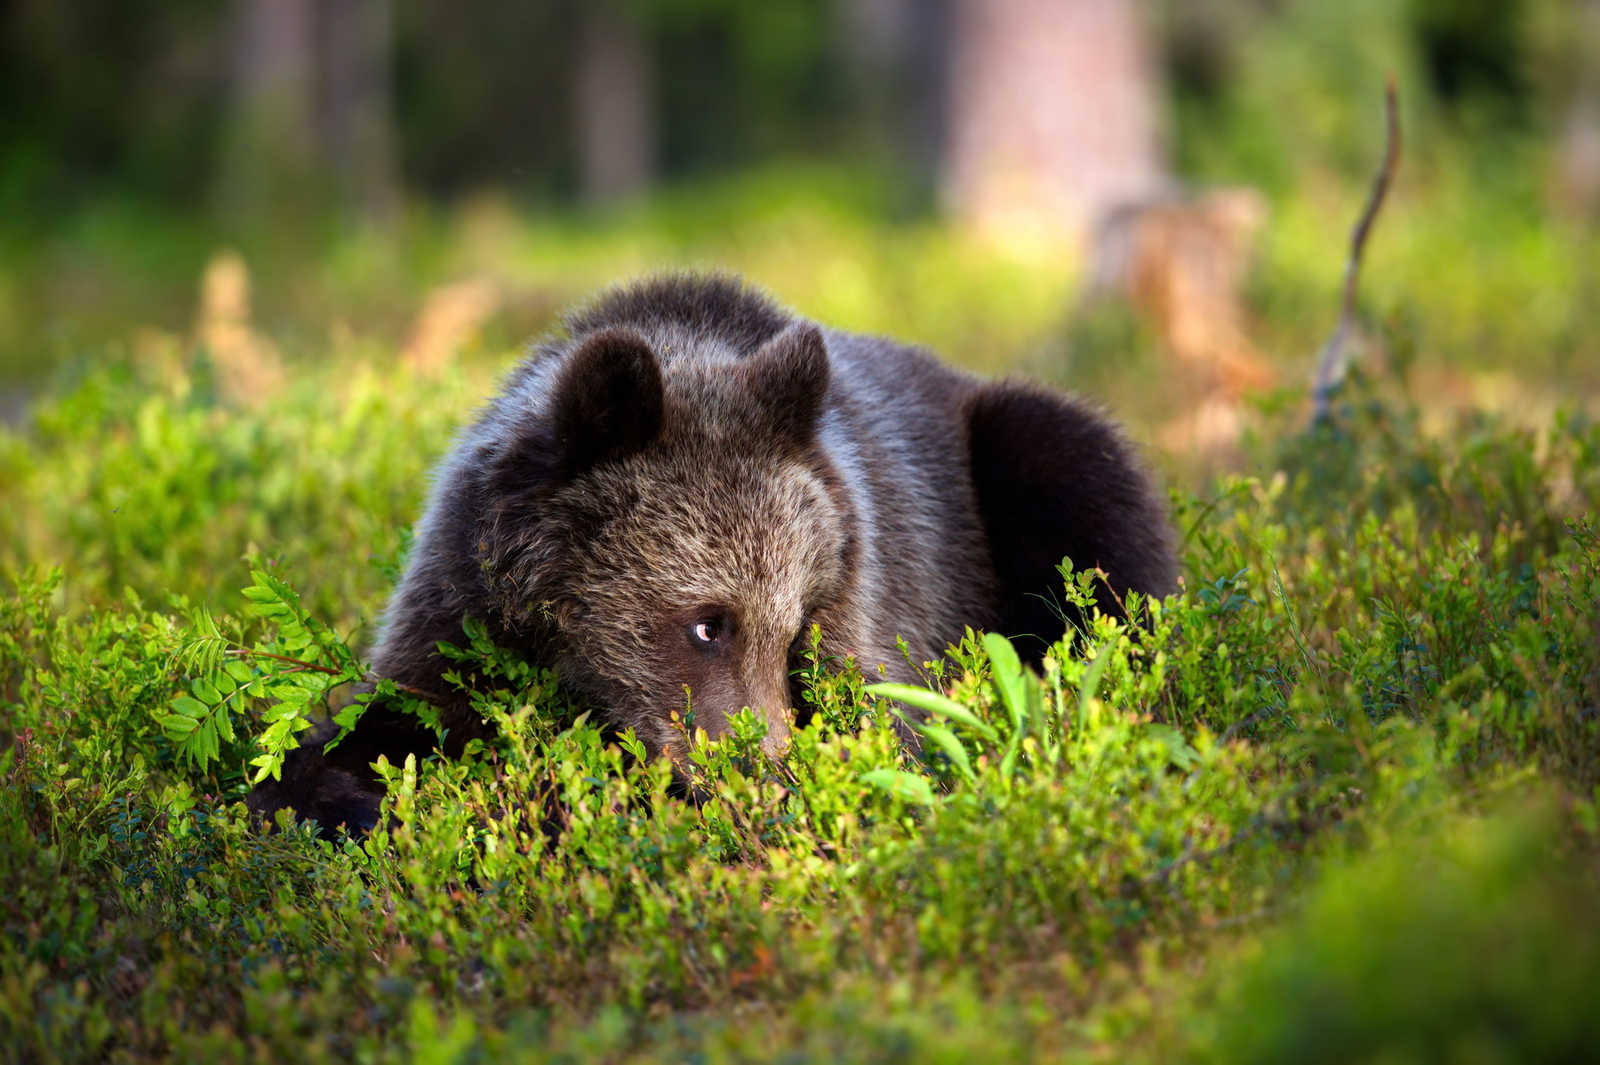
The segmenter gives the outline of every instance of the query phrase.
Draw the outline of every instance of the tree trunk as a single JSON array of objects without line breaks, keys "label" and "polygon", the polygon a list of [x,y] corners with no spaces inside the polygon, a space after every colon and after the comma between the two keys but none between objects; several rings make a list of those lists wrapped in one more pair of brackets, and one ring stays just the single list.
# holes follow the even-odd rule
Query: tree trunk
[{"label": "tree trunk", "polygon": [[397,212],[399,196],[396,168],[392,103],[393,0],[322,0],[322,141],[341,204],[348,214],[379,226],[392,221]]},{"label": "tree trunk", "polygon": [[1164,182],[1155,71],[1136,0],[954,0],[948,129],[944,179],[947,201],[958,218],[990,235],[1027,241],[1064,240],[1081,247],[1097,222],[1111,209],[1159,192]]},{"label": "tree trunk", "polygon": [[653,175],[656,144],[650,62],[646,45],[638,30],[613,4],[593,0],[585,5],[575,97],[583,198],[593,204],[609,204],[635,196],[649,188]]},{"label": "tree trunk", "polygon": [[1574,30],[1578,72],[1566,109],[1557,157],[1557,192],[1567,206],[1592,221],[1600,221],[1600,0],[1582,0],[1575,13]]},{"label": "tree trunk", "polygon": [[918,200],[928,196],[937,184],[944,137],[950,0],[842,0],[838,8],[842,50],[854,74],[869,145],[881,150],[909,173],[916,183]]},{"label": "tree trunk", "polygon": [[225,214],[237,218],[258,218],[302,211],[315,193],[317,138],[315,115],[317,61],[315,0],[234,0],[234,36],[231,60],[231,108],[220,165],[218,199]]}]

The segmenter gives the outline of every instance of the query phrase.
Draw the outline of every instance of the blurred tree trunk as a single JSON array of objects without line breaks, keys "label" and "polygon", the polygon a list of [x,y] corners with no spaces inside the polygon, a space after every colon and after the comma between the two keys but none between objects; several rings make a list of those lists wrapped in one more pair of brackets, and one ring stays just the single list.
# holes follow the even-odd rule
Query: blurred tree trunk
[{"label": "blurred tree trunk", "polygon": [[317,64],[317,0],[234,0],[230,107],[219,170],[218,201],[225,215],[237,219],[273,217],[301,212],[315,194],[317,162],[316,98]]},{"label": "blurred tree trunk", "polygon": [[347,213],[370,224],[385,225],[397,215],[399,196],[395,154],[391,70],[393,47],[393,0],[322,0],[322,138],[341,204]]},{"label": "blurred tree trunk", "polygon": [[1573,217],[1578,229],[1580,250],[1577,263],[1574,335],[1585,339],[1584,348],[1593,353],[1600,344],[1600,238],[1600,177],[1600,0],[1583,0],[1577,11],[1578,21],[1575,31],[1578,68],[1562,129],[1557,156],[1556,190],[1561,203]]},{"label": "blurred tree trunk", "polygon": [[1600,219],[1600,0],[1583,0],[1577,11],[1575,50],[1578,70],[1564,120],[1558,160],[1558,182],[1560,195],[1572,207],[1592,221]]},{"label": "blurred tree trunk", "polygon": [[231,101],[219,174],[218,199],[227,217],[273,224],[301,220],[327,206],[330,191],[350,214],[380,223],[394,216],[398,198],[392,108],[392,0],[234,0],[230,81]]},{"label": "blurred tree trunk", "polygon": [[1118,206],[1158,193],[1164,185],[1157,78],[1137,0],[953,0],[948,134],[944,179],[949,205],[960,219],[991,235],[1030,241],[1055,238],[1081,246],[1098,221]]},{"label": "blurred tree trunk", "polygon": [[640,30],[614,3],[592,0],[584,5],[575,97],[582,194],[586,201],[599,204],[618,202],[646,191],[653,179],[656,136],[650,57]]},{"label": "blurred tree trunk", "polygon": [[853,72],[870,149],[884,151],[891,161],[905,168],[916,183],[919,201],[936,187],[944,136],[950,0],[842,0],[838,8],[842,50]]}]

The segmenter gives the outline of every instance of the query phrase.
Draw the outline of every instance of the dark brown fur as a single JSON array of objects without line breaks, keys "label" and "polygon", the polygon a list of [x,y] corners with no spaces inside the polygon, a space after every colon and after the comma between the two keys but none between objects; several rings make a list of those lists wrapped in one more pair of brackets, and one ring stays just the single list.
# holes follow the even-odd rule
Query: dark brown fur
[{"label": "dark brown fur", "polygon": [[[819,329],[731,278],[677,275],[610,292],[568,319],[569,336],[537,348],[442,465],[404,577],[393,597],[372,663],[378,672],[442,704],[447,756],[486,731],[463,694],[445,683],[437,642],[463,643],[462,617],[480,618],[496,641],[557,668],[566,683],[606,709],[610,726],[634,728],[652,752],[683,759],[687,740],[671,718],[692,707],[694,726],[719,736],[734,710],[754,706],[768,721],[768,750],[779,753],[787,741],[793,703],[789,680],[803,632],[818,623],[826,654],[855,656],[864,669],[916,681],[895,640],[905,639],[913,662],[935,659],[970,626],[1029,637],[1022,650],[1035,660],[1064,629],[1057,562],[1104,568],[1112,586],[1105,608],[1129,590],[1165,595],[1174,585],[1174,561],[1164,509],[1126,440],[1110,422],[1074,398],[1020,383],[986,384],[894,342]],[[370,762],[430,750],[427,734],[402,715],[378,706],[335,750],[323,755],[320,737],[289,756],[283,778],[252,793],[251,808],[264,815],[286,805],[326,825],[372,826],[381,792]]]}]

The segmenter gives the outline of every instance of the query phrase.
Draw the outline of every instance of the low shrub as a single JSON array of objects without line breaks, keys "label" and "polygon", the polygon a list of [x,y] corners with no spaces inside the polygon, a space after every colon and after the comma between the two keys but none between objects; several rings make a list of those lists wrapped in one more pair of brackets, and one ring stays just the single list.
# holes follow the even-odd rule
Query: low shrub
[{"label": "low shrub", "polygon": [[[1089,1056],[1232,1059],[1562,1057],[1594,1046],[1595,927],[1580,902],[1593,885],[1600,733],[1600,537],[1591,515],[1600,484],[1600,430],[1570,417],[1538,436],[1479,417],[1429,437],[1406,405],[1358,381],[1332,424],[1259,447],[1257,476],[1232,476],[1174,503],[1186,569],[1180,594],[1135,606],[1133,626],[1103,616],[1056,644],[1037,675],[999,638],[974,634],[925,671],[926,689],[880,685],[848,663],[812,661],[804,680],[816,712],[781,765],[763,758],[753,719],[695,753],[693,802],[629,735],[609,737],[554,678],[479,639],[459,653],[499,679],[480,707],[499,731],[460,760],[391,765],[383,829],[334,843],[287,819],[269,833],[248,824],[240,798],[313,717],[344,713],[374,610],[404,550],[404,527],[466,387],[327,370],[251,410],[225,408],[198,387],[111,365],[91,372],[0,445],[0,551],[10,574],[0,609],[0,1043],[9,1059],[720,1060],[999,1060]],[[894,717],[906,705],[927,709],[920,754],[897,743]],[[1062,596],[1087,605],[1094,575],[1065,569]]]}]

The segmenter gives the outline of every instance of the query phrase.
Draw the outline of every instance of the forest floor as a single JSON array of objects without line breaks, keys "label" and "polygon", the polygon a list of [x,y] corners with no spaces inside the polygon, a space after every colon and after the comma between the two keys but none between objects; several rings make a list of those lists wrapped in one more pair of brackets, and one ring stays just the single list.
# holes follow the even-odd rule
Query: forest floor
[{"label": "forest floor", "polygon": [[[1304,203],[1286,209],[1253,299],[1287,385],[1242,404],[1237,433],[1208,455],[1163,444],[1162,429],[1185,408],[1146,341],[1067,321],[1071,269],[982,251],[931,230],[884,230],[806,202],[690,224],[679,207],[599,233],[498,224],[491,204],[453,228],[418,274],[467,287],[413,283],[415,310],[437,295],[433,342],[423,314],[328,315],[323,333],[261,326],[296,288],[270,281],[252,319],[214,289],[212,310],[143,323],[71,357],[0,442],[0,1056],[7,1060],[732,1061],[1508,1061],[1600,1059],[1600,612],[1600,439],[1580,312],[1548,301],[1576,269],[1554,244],[1506,240],[1511,267],[1482,266],[1401,219],[1374,252],[1367,346],[1328,423],[1308,428],[1300,376],[1332,318],[1341,226]],[[486,645],[465,650],[504,681],[485,708],[500,736],[462,761],[393,766],[389,830],[335,846],[298,827],[267,835],[249,826],[240,801],[278,707],[341,697],[259,650],[342,670],[356,663],[405,551],[431,466],[530,332],[586,287],[661,261],[728,262],[823,321],[922,340],[978,370],[1017,368],[1088,389],[1126,413],[1170,481],[1185,584],[1132,631],[1105,617],[1056,646],[1040,673],[1019,669],[1004,642],[974,637],[928,672],[946,707],[920,761],[896,744],[890,707],[849,670],[809,670],[814,717],[782,766],[763,761],[750,728],[696,756],[706,803],[670,798],[670,774],[609,744],[551,678]],[[321,261],[300,308],[362,307],[387,287],[383,255],[356,244]]]}]

